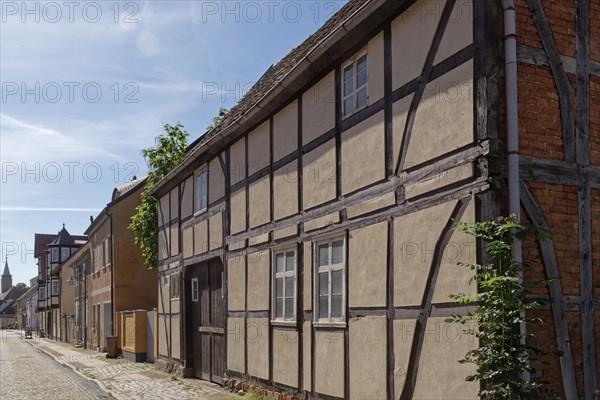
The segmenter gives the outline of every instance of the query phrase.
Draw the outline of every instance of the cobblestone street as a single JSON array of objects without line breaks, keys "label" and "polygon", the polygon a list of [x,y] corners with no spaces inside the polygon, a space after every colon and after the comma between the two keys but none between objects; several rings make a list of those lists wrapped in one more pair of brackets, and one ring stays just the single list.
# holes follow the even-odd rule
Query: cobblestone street
[{"label": "cobblestone street", "polygon": [[0,355],[0,399],[7,399],[110,399],[127,400],[140,399],[175,400],[202,399],[217,400],[230,399],[235,396],[216,385],[195,379],[184,379],[155,370],[153,364],[145,363],[135,363],[122,359],[106,359],[105,354],[76,348],[67,344],[36,338],[25,341],[18,332],[8,331],[0,331],[1,336]]},{"label": "cobblestone street", "polygon": [[21,339],[20,335],[9,331],[0,331],[0,398],[4,400],[13,399],[71,399],[75,400],[92,399],[108,399],[108,395],[94,383],[78,375],[69,368],[56,362]]}]

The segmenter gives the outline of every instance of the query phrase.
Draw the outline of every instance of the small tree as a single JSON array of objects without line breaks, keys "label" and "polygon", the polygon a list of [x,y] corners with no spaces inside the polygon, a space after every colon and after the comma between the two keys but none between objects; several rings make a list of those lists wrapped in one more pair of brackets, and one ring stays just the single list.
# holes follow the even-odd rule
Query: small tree
[{"label": "small tree", "polygon": [[22,289],[27,287],[28,286],[24,283],[20,282],[21,283],[17,283],[15,287],[17,289]]},{"label": "small tree", "polygon": [[512,253],[512,245],[515,240],[521,240],[530,235],[548,235],[534,227],[522,225],[511,218],[501,218],[492,221],[469,223],[458,222],[456,229],[479,238],[482,242],[490,263],[486,265],[463,263],[458,264],[474,271],[474,275],[469,282],[479,284],[480,292],[474,295],[461,293],[449,296],[460,304],[477,304],[475,311],[461,315],[455,314],[445,321],[462,324],[473,323],[477,325],[477,329],[465,329],[464,332],[479,338],[480,346],[467,352],[465,358],[459,363],[471,363],[477,366],[476,373],[465,377],[467,381],[483,381],[483,388],[479,394],[482,399],[504,400],[533,399],[541,399],[541,383],[523,379],[524,373],[536,373],[529,356],[549,353],[528,345],[525,339],[535,335],[522,333],[518,327],[522,322],[530,325],[542,322],[540,318],[528,318],[526,313],[540,308],[538,303],[527,299],[528,291],[522,279],[522,275],[525,264],[514,260]]},{"label": "small tree", "polygon": [[180,162],[188,146],[187,139],[189,135],[179,123],[174,126],[167,124],[163,125],[165,133],[158,136],[155,140],[156,146],[142,150],[142,154],[147,162],[149,169],[147,180],[140,203],[136,208],[136,212],[131,219],[129,227],[135,234],[135,242],[140,248],[146,265],[150,270],[158,265],[158,209],[156,199],[148,195],[148,190],[155,186],[164,176]]}]

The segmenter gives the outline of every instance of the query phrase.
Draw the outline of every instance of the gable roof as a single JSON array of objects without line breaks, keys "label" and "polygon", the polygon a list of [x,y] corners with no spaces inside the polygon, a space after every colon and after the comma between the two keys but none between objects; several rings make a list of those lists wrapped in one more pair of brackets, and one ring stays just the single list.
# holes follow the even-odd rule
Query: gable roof
[{"label": "gable roof", "polygon": [[30,287],[16,300],[17,302],[28,299],[29,298],[36,294],[37,294],[38,287],[37,282],[36,284]]},{"label": "gable roof", "polygon": [[145,182],[147,177],[146,176],[144,177],[135,179],[120,186],[116,187],[113,191],[111,202],[111,203],[123,196],[129,192],[134,190],[138,185],[144,182]]},{"label": "gable roof", "polygon": [[168,181],[173,178],[196,156],[200,154],[202,149],[212,140],[221,135],[230,129],[240,126],[243,118],[253,110],[260,107],[262,103],[272,98],[271,93],[284,87],[283,81],[295,73],[300,73],[302,68],[310,68],[302,65],[312,54],[327,50],[325,42],[338,31],[342,30],[349,31],[345,26],[347,22],[369,6],[377,7],[386,2],[374,0],[350,0],[328,20],[325,24],[298,46],[293,49],[278,62],[270,67],[264,74],[241,99],[222,119],[218,124],[194,142],[190,146],[180,163],[163,178],[149,193],[153,194]]},{"label": "gable roof", "polygon": [[9,300],[15,300],[19,298],[22,294],[26,292],[29,288],[25,288],[17,289],[17,288],[13,286],[8,290],[0,295],[0,302],[5,302]]},{"label": "gable roof", "polygon": [[56,236],[55,234],[44,234],[36,233],[34,241],[34,258],[40,258],[49,243],[53,241]]}]

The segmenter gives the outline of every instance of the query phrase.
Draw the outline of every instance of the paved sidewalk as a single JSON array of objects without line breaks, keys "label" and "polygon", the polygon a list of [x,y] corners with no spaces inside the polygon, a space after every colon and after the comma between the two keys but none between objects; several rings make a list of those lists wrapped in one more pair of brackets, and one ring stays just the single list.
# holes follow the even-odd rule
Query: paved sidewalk
[{"label": "paved sidewalk", "polygon": [[233,395],[219,386],[202,380],[180,378],[155,369],[154,364],[146,363],[137,363],[122,359],[107,359],[105,353],[76,348],[69,344],[34,337],[34,339],[28,339],[27,342],[52,357],[58,362],[71,368],[76,372],[90,380],[95,382],[113,398],[120,400],[156,399],[175,400],[200,399],[219,400],[232,399]]}]

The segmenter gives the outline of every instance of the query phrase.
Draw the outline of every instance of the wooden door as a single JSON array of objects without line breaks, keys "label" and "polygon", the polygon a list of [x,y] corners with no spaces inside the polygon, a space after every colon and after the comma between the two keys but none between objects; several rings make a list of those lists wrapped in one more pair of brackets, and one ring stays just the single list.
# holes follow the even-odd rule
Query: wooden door
[{"label": "wooden door", "polygon": [[194,374],[198,378],[215,382],[221,384],[225,369],[225,325],[226,321],[225,308],[225,302],[223,296],[223,267],[220,259],[216,259],[191,268],[189,276],[189,296],[191,305],[192,343]]}]

